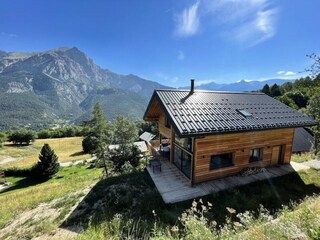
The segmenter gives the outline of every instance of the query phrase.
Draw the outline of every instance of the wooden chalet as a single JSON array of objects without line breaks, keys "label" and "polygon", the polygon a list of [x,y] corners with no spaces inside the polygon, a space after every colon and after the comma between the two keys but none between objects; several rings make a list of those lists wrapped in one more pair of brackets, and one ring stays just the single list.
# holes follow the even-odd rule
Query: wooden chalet
[{"label": "wooden chalet", "polygon": [[286,164],[290,162],[294,136],[295,128],[314,125],[315,121],[311,118],[262,93],[247,92],[243,93],[194,90],[194,81],[191,79],[191,90],[155,90],[144,115],[144,121],[158,121],[160,137],[160,149],[169,161],[174,165],[189,179],[191,184],[198,183],[235,174],[247,167],[265,167],[278,164]]}]

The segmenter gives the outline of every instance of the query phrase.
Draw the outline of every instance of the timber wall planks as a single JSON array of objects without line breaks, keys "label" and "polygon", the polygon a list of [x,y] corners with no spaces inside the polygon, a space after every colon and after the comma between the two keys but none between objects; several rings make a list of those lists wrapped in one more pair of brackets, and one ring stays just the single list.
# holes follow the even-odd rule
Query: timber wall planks
[{"label": "timber wall planks", "polygon": [[[284,146],[283,163],[290,163],[293,138],[294,134],[294,128],[286,128],[288,129],[267,130],[228,134],[213,135],[195,139],[195,148],[194,181],[196,183],[221,177],[234,174],[246,167],[261,166],[267,166],[271,164],[272,150],[272,146],[280,145]],[[233,152],[233,164],[234,166],[217,170],[209,170],[211,156],[224,153],[229,153]],[[262,160],[254,163],[249,163],[250,150],[254,148],[263,148],[262,152],[263,156]]]},{"label": "timber wall planks", "polygon": [[159,118],[158,125],[159,129],[159,133],[168,138],[171,138],[171,128],[169,128],[165,126],[166,120],[165,116],[163,113]]}]

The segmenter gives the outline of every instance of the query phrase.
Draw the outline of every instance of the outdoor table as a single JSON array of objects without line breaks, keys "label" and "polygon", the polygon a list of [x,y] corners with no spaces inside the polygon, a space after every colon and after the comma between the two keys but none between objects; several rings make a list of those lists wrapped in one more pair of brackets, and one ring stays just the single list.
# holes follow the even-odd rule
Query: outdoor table
[{"label": "outdoor table", "polygon": [[161,173],[161,161],[157,159],[152,159],[154,160],[150,160],[149,163],[153,170],[153,174],[155,169],[155,168],[159,168],[159,169]]}]

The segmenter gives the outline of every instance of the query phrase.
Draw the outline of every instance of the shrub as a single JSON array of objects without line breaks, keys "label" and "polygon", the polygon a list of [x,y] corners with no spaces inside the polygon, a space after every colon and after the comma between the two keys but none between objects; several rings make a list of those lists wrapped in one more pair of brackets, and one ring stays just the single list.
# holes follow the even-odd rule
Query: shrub
[{"label": "shrub", "polygon": [[131,163],[129,164],[133,167],[137,167],[139,163],[140,157],[140,151],[137,146],[136,146],[132,144],[130,145],[121,145],[117,148],[110,151],[110,159],[114,166],[115,171],[118,172],[123,172],[126,162]]},{"label": "shrub", "polygon": [[36,135],[34,131],[28,130],[17,130],[10,133],[9,132],[8,140],[9,142],[13,142],[13,144],[21,144],[19,145],[26,144],[28,145],[35,140]]},{"label": "shrub", "polygon": [[82,143],[82,147],[84,152],[87,153],[91,153],[95,152],[97,144],[98,144],[98,139],[92,136],[87,136],[83,139]]},{"label": "shrub", "polygon": [[3,144],[6,140],[6,134],[4,132],[0,132],[0,148],[1,148]]},{"label": "shrub", "polygon": [[54,151],[54,149],[53,151],[49,145],[50,144],[44,144],[44,145],[41,150],[38,163],[35,166],[33,170],[34,174],[42,178],[49,178],[53,175],[59,171],[59,167],[58,158]]}]

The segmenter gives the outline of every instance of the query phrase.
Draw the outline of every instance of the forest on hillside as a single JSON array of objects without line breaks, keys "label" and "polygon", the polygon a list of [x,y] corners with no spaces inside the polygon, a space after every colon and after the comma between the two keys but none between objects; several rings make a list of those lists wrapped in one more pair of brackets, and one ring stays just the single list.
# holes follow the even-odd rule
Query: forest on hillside
[{"label": "forest on hillside", "polygon": [[268,95],[277,99],[283,103],[314,118],[318,124],[310,128],[315,138],[312,149],[314,154],[317,155],[320,151],[320,88],[320,58],[317,54],[306,55],[314,61],[310,68],[305,71],[309,73],[309,76],[298,79],[293,82],[287,82],[280,86],[276,84],[270,86],[266,84],[260,91]]}]

